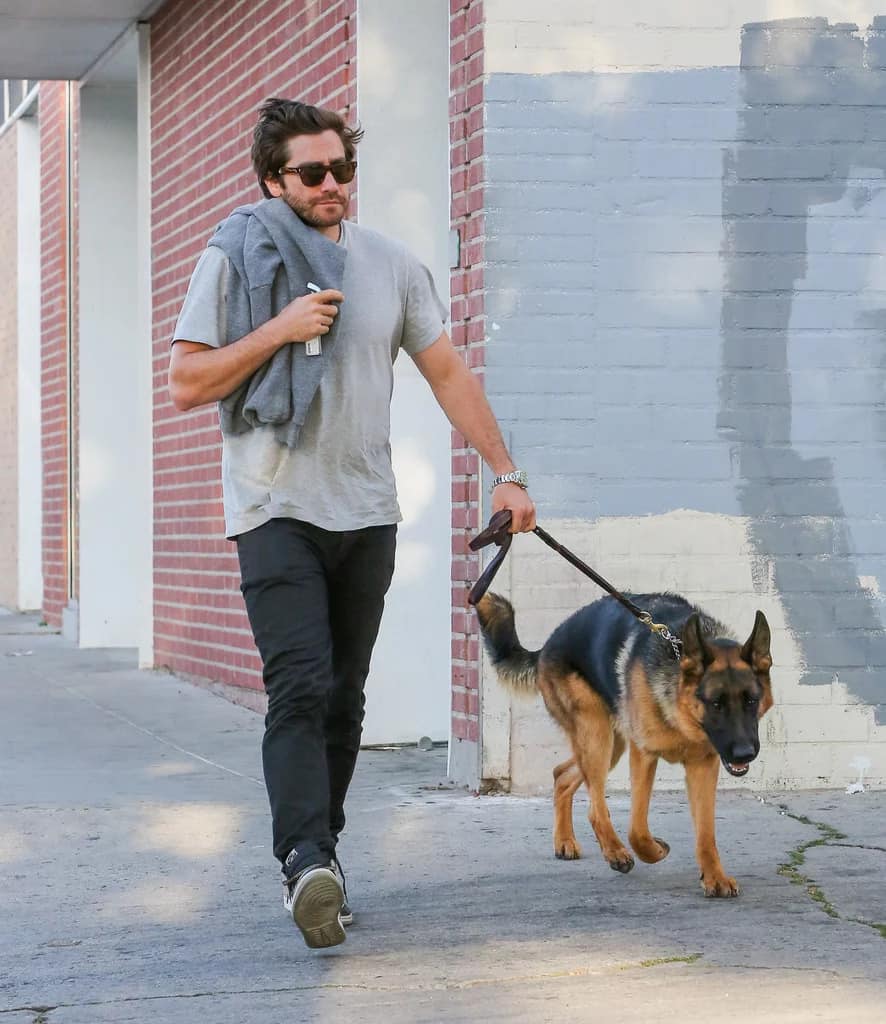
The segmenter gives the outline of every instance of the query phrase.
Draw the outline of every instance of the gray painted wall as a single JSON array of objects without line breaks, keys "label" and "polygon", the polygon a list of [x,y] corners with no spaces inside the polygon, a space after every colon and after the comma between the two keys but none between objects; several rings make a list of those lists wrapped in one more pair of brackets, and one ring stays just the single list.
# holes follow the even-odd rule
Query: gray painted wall
[{"label": "gray painted wall", "polygon": [[868,32],[811,18],[743,26],[740,67],[625,73],[492,74],[487,85],[487,389],[521,463],[530,472],[541,521],[663,514],[680,508],[749,519],[756,557],[781,597],[788,624],[802,651],[802,685],[841,683],[886,722],[886,643],[881,586],[886,586],[884,358],[886,338],[886,18],[876,18]]}]

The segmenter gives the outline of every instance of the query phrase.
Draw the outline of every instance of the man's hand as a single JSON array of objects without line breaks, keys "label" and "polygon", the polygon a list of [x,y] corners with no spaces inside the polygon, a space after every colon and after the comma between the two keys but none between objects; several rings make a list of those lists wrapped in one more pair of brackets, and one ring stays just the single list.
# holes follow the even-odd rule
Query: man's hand
[{"label": "man's hand", "polygon": [[501,483],[494,488],[492,494],[492,514],[507,508],[512,512],[511,533],[526,532],[532,531],[536,525],[536,513],[534,504],[525,489],[514,483]]},{"label": "man's hand", "polygon": [[328,333],[339,309],[333,303],[345,301],[341,291],[330,289],[300,297],[287,305],[282,312],[237,341],[216,349],[196,340],[176,339],[172,347],[169,371],[169,390],[174,406],[182,412],[223,398],[230,394],[284,345],[291,342],[306,342]]},{"label": "man's hand", "polygon": [[283,339],[283,343],[294,342],[305,342],[328,333],[339,310],[335,303],[343,302],[345,297],[339,290],[329,289],[298,297],[289,303],[272,321],[274,330]]}]

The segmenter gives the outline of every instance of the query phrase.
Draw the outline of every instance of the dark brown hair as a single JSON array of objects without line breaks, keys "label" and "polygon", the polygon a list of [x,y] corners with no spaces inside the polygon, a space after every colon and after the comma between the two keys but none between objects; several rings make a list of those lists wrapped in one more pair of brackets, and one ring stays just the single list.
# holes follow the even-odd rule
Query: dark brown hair
[{"label": "dark brown hair", "polygon": [[286,164],[288,157],[288,143],[292,137],[308,134],[318,134],[330,130],[336,132],[342,140],[346,159],[353,160],[356,148],[364,133],[359,126],[354,128],[348,127],[341,116],[334,111],[295,101],[271,97],[262,104],[254,131],[251,152],[252,163],[262,192],[267,199],[271,195],[265,182],[266,177],[276,177],[280,168]]}]

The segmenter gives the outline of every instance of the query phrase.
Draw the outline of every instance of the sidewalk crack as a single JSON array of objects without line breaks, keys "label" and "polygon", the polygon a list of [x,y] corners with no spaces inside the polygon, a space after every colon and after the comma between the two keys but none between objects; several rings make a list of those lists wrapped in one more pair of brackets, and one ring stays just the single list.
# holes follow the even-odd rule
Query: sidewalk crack
[{"label": "sidewalk crack", "polygon": [[793,884],[803,887],[807,895],[831,918],[865,926],[877,932],[882,938],[886,939],[886,923],[880,923],[860,918],[841,915],[814,879],[800,870],[806,865],[806,851],[818,847],[833,847],[862,849],[886,852],[882,847],[845,842],[849,837],[827,823],[813,820],[806,815],[792,813],[785,804],[773,804],[785,816],[800,823],[817,829],[820,834],[818,838],[799,844],[788,852],[788,860],[778,866],[777,873],[786,878]]},{"label": "sidewalk crack", "polygon": [[[693,966],[703,961],[704,953],[693,953],[685,955],[591,966],[582,966],[507,976],[497,975],[402,984],[386,984],[382,982],[322,982],[253,988],[219,989],[149,995],[125,996],[61,1003],[54,1007],[18,1006],[0,1011],[0,1024],[4,1014],[27,1011],[49,1013],[59,1009],[132,1005],[143,1003],[147,1005],[182,1000],[199,1000],[233,996],[267,996],[328,991],[405,994],[463,991],[488,987],[554,982],[572,978],[609,978],[625,971],[671,965]],[[726,967],[735,970],[758,971],[762,970],[825,975],[844,980],[860,980],[831,968],[807,966],[724,964],[711,964],[711,969]],[[39,1019],[32,1024],[52,1024],[48,1018],[44,1021]]]},{"label": "sidewalk crack", "polygon": [[265,785],[261,780],[221,764],[183,747],[155,732],[142,726],[71,686],[62,686],[61,689],[73,696],[91,705],[101,712],[138,731],[155,741],[208,766],[224,772],[259,786]]}]

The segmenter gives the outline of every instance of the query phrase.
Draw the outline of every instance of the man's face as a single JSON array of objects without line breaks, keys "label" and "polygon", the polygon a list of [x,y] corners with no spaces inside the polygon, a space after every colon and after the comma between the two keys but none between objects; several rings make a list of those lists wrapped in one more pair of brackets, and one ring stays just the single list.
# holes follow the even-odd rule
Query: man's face
[{"label": "man's face", "polygon": [[[266,178],[266,185],[273,196],[282,198],[304,222],[320,230],[337,226],[346,215],[349,201],[349,184],[338,184],[331,173],[327,173],[323,181],[318,185],[311,187],[304,185],[298,173],[285,173],[278,178]],[[296,136],[289,140],[286,166],[294,168],[309,164],[328,164],[345,159],[344,145],[337,132],[329,130],[318,134]]]}]

